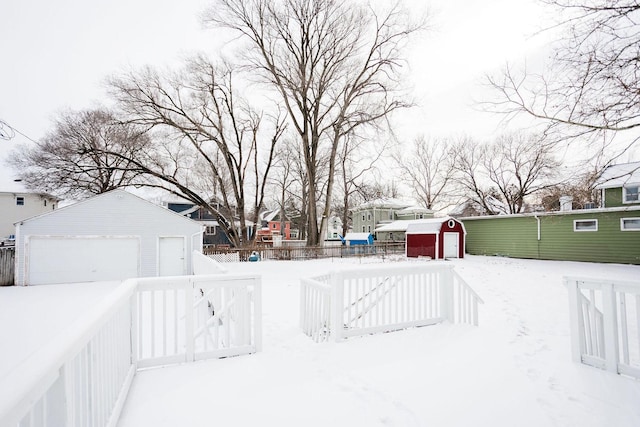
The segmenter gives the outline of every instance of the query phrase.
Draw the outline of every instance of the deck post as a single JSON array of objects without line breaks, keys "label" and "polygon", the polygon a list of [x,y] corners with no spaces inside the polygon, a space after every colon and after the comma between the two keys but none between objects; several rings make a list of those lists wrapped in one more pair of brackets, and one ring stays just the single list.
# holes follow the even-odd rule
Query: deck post
[{"label": "deck post", "polygon": [[341,272],[332,272],[331,276],[331,334],[335,342],[341,341],[343,337],[343,332],[344,324],[343,320],[344,302],[344,289],[343,276]]},{"label": "deck post", "polygon": [[613,283],[602,283],[603,312],[603,321],[605,352],[605,365],[607,370],[618,374],[619,349],[618,344],[617,318],[616,301],[616,296]]},{"label": "deck post", "polygon": [[579,298],[580,291],[577,280],[565,277],[563,280],[564,284],[568,291],[569,301],[569,314],[571,338],[571,342],[572,360],[577,363],[582,363],[582,352],[583,344],[581,341],[581,324],[580,320],[582,317],[582,304]]}]

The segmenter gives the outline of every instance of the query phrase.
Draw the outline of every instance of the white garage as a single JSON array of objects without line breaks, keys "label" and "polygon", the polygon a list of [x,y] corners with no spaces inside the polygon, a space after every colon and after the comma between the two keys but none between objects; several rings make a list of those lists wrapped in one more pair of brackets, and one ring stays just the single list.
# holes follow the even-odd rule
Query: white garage
[{"label": "white garage", "polygon": [[16,285],[34,285],[112,280],[119,280],[131,277],[179,275],[191,274],[191,254],[193,250],[202,251],[203,225],[121,190],[115,190],[73,205],[23,221],[16,225]]}]

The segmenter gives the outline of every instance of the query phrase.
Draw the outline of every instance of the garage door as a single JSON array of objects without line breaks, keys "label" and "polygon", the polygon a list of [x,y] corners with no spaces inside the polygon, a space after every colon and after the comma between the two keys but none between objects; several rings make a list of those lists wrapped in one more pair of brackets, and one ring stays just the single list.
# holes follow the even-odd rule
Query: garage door
[{"label": "garage door", "polygon": [[139,238],[130,236],[122,237],[48,237],[32,236],[28,238],[27,251],[27,275],[26,282],[31,285],[46,284],[117,280],[139,276]]}]

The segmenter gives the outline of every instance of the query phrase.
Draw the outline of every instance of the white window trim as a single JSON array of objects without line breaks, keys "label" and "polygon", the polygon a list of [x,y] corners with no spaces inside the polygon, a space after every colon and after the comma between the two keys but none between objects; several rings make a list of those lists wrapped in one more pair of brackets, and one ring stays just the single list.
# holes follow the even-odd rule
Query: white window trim
[{"label": "white window trim", "polygon": [[[623,186],[622,197],[622,203],[625,204],[630,204],[639,203],[640,201],[640,185],[631,185],[629,186]],[[639,195],[639,199],[637,200],[627,201],[627,188],[638,188]]]},{"label": "white window trim", "polygon": [[[16,206],[23,206],[26,204],[26,200],[24,196],[16,196],[15,198],[15,202]],[[19,201],[22,201],[22,203],[19,203]]]},{"label": "white window trim", "polygon": [[[596,219],[582,219],[580,220],[574,220],[573,223],[573,231],[576,232],[597,232],[598,230],[598,220]],[[576,226],[578,222],[595,222],[595,229],[577,229]]]},{"label": "white window trim", "polygon": [[626,228],[624,228],[624,221],[627,220],[633,220],[640,221],[640,217],[630,217],[628,218],[620,218],[620,230],[623,231],[627,231],[636,232],[640,231],[640,229]]}]

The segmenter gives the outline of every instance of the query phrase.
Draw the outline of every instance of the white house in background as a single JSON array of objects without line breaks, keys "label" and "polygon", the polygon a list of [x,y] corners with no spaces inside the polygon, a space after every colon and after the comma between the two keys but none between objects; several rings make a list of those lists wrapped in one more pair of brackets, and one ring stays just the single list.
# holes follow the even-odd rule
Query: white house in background
[{"label": "white house in background", "polygon": [[329,217],[327,224],[327,230],[325,236],[325,241],[340,241],[342,236],[343,230],[343,225],[342,221],[339,217],[334,215]]},{"label": "white house in background", "polygon": [[[0,243],[9,236],[15,235],[15,223],[21,220],[34,216],[49,212],[57,208],[59,199],[53,196],[47,194],[34,192],[26,189],[20,180],[13,179],[7,167],[4,172],[0,173]],[[4,169],[1,165],[0,169]]]},{"label": "white house in background", "polygon": [[199,223],[122,190],[114,190],[54,211],[22,221],[16,225],[16,262],[15,285],[31,285],[116,280],[132,277],[185,275],[192,273],[192,251],[197,250],[201,251],[204,227]]}]

